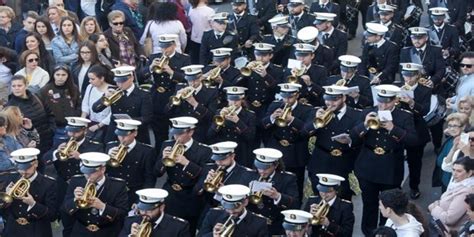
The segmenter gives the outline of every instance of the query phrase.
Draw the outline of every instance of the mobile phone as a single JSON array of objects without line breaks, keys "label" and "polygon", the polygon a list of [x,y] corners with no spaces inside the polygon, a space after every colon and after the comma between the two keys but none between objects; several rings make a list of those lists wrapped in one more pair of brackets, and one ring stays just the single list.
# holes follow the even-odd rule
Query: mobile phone
[{"label": "mobile phone", "polygon": [[460,142],[467,145],[468,143],[469,145],[469,134],[467,133],[461,133],[460,138]]},{"label": "mobile phone", "polygon": [[443,232],[438,234],[442,235],[440,236],[445,236],[446,231],[448,233],[449,233],[445,225],[438,219],[436,219],[435,222],[437,226],[438,227],[440,232]]}]

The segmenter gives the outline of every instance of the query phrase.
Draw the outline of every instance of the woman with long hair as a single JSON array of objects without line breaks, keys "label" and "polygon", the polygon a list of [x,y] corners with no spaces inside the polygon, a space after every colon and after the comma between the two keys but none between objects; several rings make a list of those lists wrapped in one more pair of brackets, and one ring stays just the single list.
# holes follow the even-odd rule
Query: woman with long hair
[{"label": "woman with long hair", "polygon": [[26,117],[24,117],[19,107],[15,106],[6,106],[2,111],[2,113],[6,119],[8,125],[6,130],[7,134],[13,137],[20,143],[22,147],[26,147],[35,148],[40,142],[40,138],[37,130],[33,127],[32,120]]},{"label": "woman with long hair", "polygon": [[177,8],[176,4],[169,2],[159,3],[161,2],[154,2],[149,9],[149,19],[147,23],[143,34],[139,42],[143,45],[148,34],[153,40],[153,49],[152,54],[161,53],[161,48],[159,47],[158,40],[159,36],[163,34],[175,34],[179,36],[179,39],[175,42],[177,46],[176,49],[177,52],[182,53],[186,47],[187,37],[185,29],[183,25],[177,18]]},{"label": "woman with long hair", "polygon": [[55,36],[55,34],[47,18],[42,17],[38,19],[37,19],[35,23],[35,29],[34,31],[39,34],[40,34],[42,40],[43,40],[46,50],[52,54],[51,42]]},{"label": "woman with long hair", "polygon": [[214,9],[208,6],[208,0],[193,0],[189,2],[191,3],[192,7],[189,11],[188,15],[189,19],[192,24],[191,33],[189,44],[190,44],[188,48],[191,58],[193,64],[199,64],[199,51],[202,37],[204,32],[211,29],[210,21],[209,20],[215,13]]},{"label": "woman with long hair", "polygon": [[66,64],[70,66],[75,62],[76,62],[78,58],[78,54],[77,54],[79,46],[78,43],[78,34],[74,20],[70,17],[63,17],[60,24],[60,35],[57,36],[52,40],[51,44],[53,51],[54,58],[55,58],[57,63],[61,63]]},{"label": "woman with long hair", "polygon": [[40,91],[39,95],[43,102],[50,107],[55,117],[55,122],[56,128],[54,138],[54,144],[55,146],[60,144],[68,139],[65,129],[67,122],[65,117],[75,116],[79,116],[80,102],[80,95],[77,87],[74,83],[69,67],[66,65],[58,65],[53,71],[53,79]]},{"label": "woman with long hair", "polygon": [[79,49],[79,56],[78,61],[72,68],[72,75],[74,82],[78,87],[81,93],[82,98],[86,89],[89,84],[88,72],[91,66],[95,65],[99,62],[96,48],[94,44],[90,41],[85,41],[80,44]]},{"label": "woman with long hair", "polygon": [[91,16],[86,16],[82,21],[80,26],[79,37],[80,41],[87,41],[91,35],[98,33],[101,33],[102,31],[95,17]]},{"label": "woman with long hair", "polygon": [[40,59],[40,55],[36,52],[31,50],[26,50],[21,54],[20,59],[20,64],[24,67],[18,71],[15,75],[22,75],[27,79],[28,83],[28,88],[33,92],[37,92],[43,87],[47,84],[50,79],[48,72],[39,66]]},{"label": "woman with long hair", "polygon": [[23,51],[27,50],[31,50],[38,53],[40,56],[40,61],[39,66],[45,70],[49,72],[51,72],[54,67],[55,63],[51,53],[47,51],[43,40],[40,34],[35,32],[30,32],[26,35],[25,39],[25,43],[23,46]]},{"label": "woman with long hair", "polygon": [[12,136],[8,135],[7,130],[7,128],[8,124],[6,118],[2,115],[0,113],[0,172],[3,172],[9,170],[13,170],[15,169],[15,165],[13,163],[9,158],[10,158],[10,153],[18,149],[22,148],[22,147]]},{"label": "woman with long hair", "polygon": [[109,45],[107,37],[102,33],[98,33],[91,35],[89,38],[95,45],[98,57],[98,59],[101,64],[109,69],[111,69],[115,67],[115,63],[119,61],[117,59],[113,59]]}]

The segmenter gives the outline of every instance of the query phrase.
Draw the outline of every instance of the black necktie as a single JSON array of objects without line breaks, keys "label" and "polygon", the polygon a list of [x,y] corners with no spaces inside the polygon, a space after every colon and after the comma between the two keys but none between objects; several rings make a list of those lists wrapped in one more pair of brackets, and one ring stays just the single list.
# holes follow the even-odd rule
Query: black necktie
[{"label": "black necktie", "polygon": [[295,24],[298,23],[299,19],[299,17],[295,17],[294,20]]},{"label": "black necktie", "polygon": [[241,16],[240,15],[236,15],[236,22],[239,22],[241,18]]},{"label": "black necktie", "polygon": [[420,56],[423,54],[423,50],[421,49],[419,49],[418,52]]}]

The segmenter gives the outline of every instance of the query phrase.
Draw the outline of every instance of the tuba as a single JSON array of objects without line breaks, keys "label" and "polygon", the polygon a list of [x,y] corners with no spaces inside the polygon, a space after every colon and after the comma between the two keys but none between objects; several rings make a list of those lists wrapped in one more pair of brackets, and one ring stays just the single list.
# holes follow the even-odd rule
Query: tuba
[{"label": "tuba", "polygon": [[236,223],[233,216],[229,216],[229,217],[225,222],[222,227],[220,234],[221,237],[230,237],[232,236],[235,229]]},{"label": "tuba", "polygon": [[202,80],[203,84],[207,87],[211,86],[216,78],[219,77],[222,69],[218,66],[208,72],[206,78]]},{"label": "tuba", "polygon": [[10,203],[13,202],[13,199],[18,199],[22,198],[26,196],[31,184],[29,180],[23,177],[21,177],[12,187],[8,192],[0,193],[0,199],[6,203]]},{"label": "tuba", "polygon": [[216,171],[214,177],[209,180],[206,180],[204,183],[204,190],[211,193],[215,192],[217,190],[219,183],[221,183],[224,177],[224,171],[226,167],[222,166],[220,166]]},{"label": "tuba", "polygon": [[213,118],[213,122],[218,126],[223,126],[225,122],[225,116],[233,114],[238,109],[237,106],[235,106],[231,105],[231,106],[226,107],[221,110],[219,115],[215,115]]},{"label": "tuba", "polygon": [[102,104],[107,107],[113,104],[119,100],[123,95],[124,94],[124,90],[122,89],[118,89],[111,95],[107,97],[108,96],[103,96],[102,99]]},{"label": "tuba", "polygon": [[64,161],[68,159],[71,152],[77,151],[79,147],[75,138],[71,137],[69,141],[67,143],[65,147],[58,152],[59,158],[60,161]]},{"label": "tuba", "polygon": [[250,61],[246,66],[241,68],[240,71],[243,76],[248,77],[252,74],[252,71],[259,67],[262,67],[263,65],[264,64],[260,61]]},{"label": "tuba", "polygon": [[329,211],[330,206],[329,205],[326,201],[322,199],[316,207],[316,210],[311,220],[311,225],[321,225],[324,219],[328,213]]},{"label": "tuba", "polygon": [[326,126],[335,116],[332,110],[328,109],[327,108],[321,116],[316,116],[314,120],[314,126],[317,128],[321,128]]},{"label": "tuba", "polygon": [[169,57],[163,54],[163,55],[159,60],[159,64],[153,67],[152,66],[152,71],[158,74],[159,74],[163,73],[164,67],[164,66],[168,65],[169,61]]},{"label": "tuba", "polygon": [[287,82],[290,83],[298,83],[298,77],[302,76],[304,74],[305,70],[304,66],[300,68],[295,68],[291,70],[291,75],[287,77]]},{"label": "tuba", "polygon": [[83,190],[83,194],[81,198],[77,200],[76,199],[76,204],[80,209],[84,209],[89,208],[89,200],[96,197],[96,187],[95,183],[91,182],[88,180]]},{"label": "tuba", "polygon": [[177,140],[171,150],[171,151],[169,156],[163,157],[162,162],[164,166],[169,167],[174,167],[176,164],[176,157],[184,154],[185,150],[185,148],[183,144],[180,144]]},{"label": "tuba", "polygon": [[108,162],[108,164],[112,167],[117,167],[121,164],[128,152],[128,148],[126,145],[122,144],[120,144],[117,150],[113,151],[110,155],[110,159]]},{"label": "tuba", "polygon": [[[257,192],[253,192],[250,196],[249,198],[251,203],[255,204],[256,205],[260,204],[262,202],[262,198],[263,192],[261,191]],[[258,182],[262,182],[264,179],[263,175],[262,177],[261,175],[258,180]]]},{"label": "tuba", "polygon": [[149,237],[151,236],[152,228],[152,224],[149,222],[149,218],[145,216],[142,220],[138,227],[138,232],[136,236],[139,237]]},{"label": "tuba", "polygon": [[189,98],[193,94],[195,90],[192,86],[188,86],[188,87],[183,88],[181,92],[176,94],[175,96],[171,96],[170,99],[171,104],[174,106],[179,106],[181,103],[183,99],[185,99]]},{"label": "tuba", "polygon": [[275,119],[275,124],[279,127],[286,127],[287,125],[286,119],[288,115],[291,111],[291,106],[287,103],[285,103],[285,105],[283,109],[283,114],[279,117]]}]

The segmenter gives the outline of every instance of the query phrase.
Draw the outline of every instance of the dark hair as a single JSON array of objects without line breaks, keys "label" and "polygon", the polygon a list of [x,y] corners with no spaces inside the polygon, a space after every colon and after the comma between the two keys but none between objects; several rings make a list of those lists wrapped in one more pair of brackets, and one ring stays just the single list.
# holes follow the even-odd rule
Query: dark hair
[{"label": "dark hair", "polygon": [[49,24],[49,19],[48,19],[44,17],[41,17],[37,19],[35,23],[35,27],[34,31],[39,34],[39,33],[36,29],[38,23],[43,23],[47,29],[46,35],[51,41],[55,36],[55,34],[50,23]]},{"label": "dark hair", "polygon": [[458,164],[458,165],[462,165],[465,171],[468,172],[474,170],[474,159],[472,159],[468,156],[464,156],[464,157],[459,158],[455,161],[454,161],[453,165]]},{"label": "dark hair", "polygon": [[461,61],[465,58],[474,58],[474,51],[467,51],[469,52],[465,52],[461,54],[459,58],[459,62]]},{"label": "dark hair", "polygon": [[0,58],[5,57],[6,61],[15,61],[17,56],[16,52],[15,51],[11,49],[6,47],[1,47],[0,45]]},{"label": "dark hair", "polygon": [[110,84],[112,83],[110,71],[104,66],[100,64],[94,64],[96,65],[92,65],[89,70],[88,73],[92,73],[101,78],[102,76],[104,79],[104,81]]},{"label": "dark hair", "polygon": [[65,36],[63,32],[62,26],[65,21],[69,21],[71,22],[73,26],[72,35],[74,40],[77,41],[78,41],[78,32],[76,26],[76,24],[73,18],[68,16],[65,16],[61,18],[61,20],[59,28],[60,35],[65,38]]},{"label": "dark hair", "polygon": [[6,126],[7,125],[7,121],[5,117],[2,115],[0,115],[0,126]]},{"label": "dark hair", "polygon": [[38,65],[39,67],[39,63],[41,60],[41,56],[36,51],[30,50],[26,50],[22,52],[19,59],[20,66],[21,64],[24,68],[26,65],[26,59],[28,56],[33,54],[37,56],[39,61],[38,60]]},{"label": "dark hair", "polygon": [[[41,57],[46,57],[48,52],[47,51],[43,40],[40,34],[36,32],[29,32],[25,37],[25,39],[22,52],[26,50],[28,50],[26,43],[26,39],[31,36],[32,36],[37,40],[39,45],[38,46],[39,52]],[[47,70],[49,69],[44,69]]]},{"label": "dark hair", "polygon": [[177,20],[177,11],[178,9],[176,4],[171,2],[164,2],[162,3],[158,2],[154,2],[150,7],[148,12],[148,16],[147,19],[150,20],[155,21],[158,23],[168,21]]},{"label": "dark hair", "polygon": [[474,193],[470,193],[472,194],[468,194],[464,200],[466,204],[468,204],[471,211],[474,211]]},{"label": "dark hair", "polygon": [[57,71],[62,70],[66,72],[68,76],[64,86],[69,93],[69,94],[74,105],[75,107],[79,101],[79,90],[77,86],[75,84],[69,66],[68,66],[64,64],[59,64],[53,69],[52,76],[52,81],[51,79],[49,83],[55,83],[54,75]]},{"label": "dark hair", "polygon": [[28,82],[25,76],[21,75],[20,75],[16,74],[18,75],[13,75],[13,78],[12,76],[11,81],[20,80],[27,86],[28,86]]},{"label": "dark hair", "polygon": [[381,226],[379,227],[373,231],[371,237],[397,237],[397,234],[395,230],[389,227],[385,226]]},{"label": "dark hair", "polygon": [[28,11],[25,15],[24,20],[28,18],[32,18],[36,20],[40,17],[39,16],[37,12],[33,11]]},{"label": "dark hair", "polygon": [[88,40],[81,43],[78,48],[78,53],[79,57],[78,58],[78,62],[80,65],[84,63],[84,62],[81,56],[80,52],[83,47],[87,47],[91,52],[91,65],[95,64],[99,61],[98,56],[97,50],[93,42],[92,42]]},{"label": "dark hair", "polygon": [[407,211],[405,212],[413,216],[416,220],[422,224],[424,231],[421,235],[421,237],[426,237],[430,236],[429,233],[429,227],[428,223],[425,218],[420,209],[419,206],[414,203],[410,201],[409,200],[407,207]]},{"label": "dark hair", "polygon": [[386,190],[380,193],[379,198],[383,205],[390,208],[394,211],[396,215],[400,216],[407,212],[408,201],[408,197],[406,195],[402,190],[396,189],[392,189],[390,190]]}]

